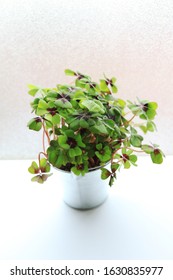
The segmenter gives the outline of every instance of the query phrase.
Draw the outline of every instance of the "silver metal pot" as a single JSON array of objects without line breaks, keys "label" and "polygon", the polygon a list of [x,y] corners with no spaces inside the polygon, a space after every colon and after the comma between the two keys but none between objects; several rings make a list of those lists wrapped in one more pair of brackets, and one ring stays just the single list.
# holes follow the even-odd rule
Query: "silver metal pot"
[{"label": "silver metal pot", "polygon": [[96,167],[98,168],[89,169],[91,170],[83,176],[77,176],[71,172],[68,172],[55,168],[57,172],[58,180],[61,184],[63,187],[64,196],[63,196],[65,203],[66,203],[70,206],[77,209],[90,209],[98,206],[103,203],[106,199],[108,195],[109,186],[108,183],[108,179],[104,180],[101,179],[101,172],[100,168]]}]

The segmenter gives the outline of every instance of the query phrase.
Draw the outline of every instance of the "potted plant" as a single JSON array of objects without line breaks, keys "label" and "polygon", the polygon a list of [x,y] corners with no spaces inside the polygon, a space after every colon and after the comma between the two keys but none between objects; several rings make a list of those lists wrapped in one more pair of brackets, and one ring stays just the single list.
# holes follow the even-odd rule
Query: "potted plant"
[{"label": "potted plant", "polygon": [[[59,84],[53,88],[43,88],[32,85],[29,85],[29,94],[35,98],[31,103],[32,111],[36,116],[29,121],[28,125],[29,129],[37,131],[42,130],[42,138],[43,150],[38,155],[38,164],[34,160],[28,169],[30,173],[36,175],[31,179],[42,184],[51,175],[50,171],[51,167],[55,167],[58,171],[60,185],[66,180],[66,202],[72,206],[78,208],[89,208],[98,205],[106,198],[108,185],[112,186],[119,170],[123,167],[128,170],[132,165],[136,166],[138,152],[143,152],[150,155],[152,162],[157,164],[161,164],[163,160],[163,153],[157,144],[143,144],[144,136],[148,132],[152,132],[156,130],[156,126],[153,120],[156,115],[157,103],[139,99],[135,102],[125,101],[116,97],[117,90],[116,81],[114,77],[110,79],[105,76],[97,83],[88,76],[76,71],[66,69],[65,74],[75,78],[74,82],[69,84]],[[96,187],[100,193],[96,195]],[[95,191],[95,199],[93,194],[92,191]]]}]

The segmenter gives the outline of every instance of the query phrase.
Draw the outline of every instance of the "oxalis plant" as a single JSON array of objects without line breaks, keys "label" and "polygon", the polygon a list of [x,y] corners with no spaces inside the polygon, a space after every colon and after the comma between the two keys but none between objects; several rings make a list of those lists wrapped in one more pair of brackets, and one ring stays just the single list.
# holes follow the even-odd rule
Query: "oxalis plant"
[{"label": "oxalis plant", "polygon": [[[93,81],[89,76],[67,69],[64,74],[75,77],[75,80],[69,84],[59,84],[53,88],[43,88],[32,85],[29,85],[29,94],[35,98],[31,103],[32,111],[36,116],[29,121],[28,125],[29,129],[36,131],[42,130],[42,138],[43,150],[38,155],[38,164],[34,160],[28,169],[30,173],[35,175],[31,180],[43,183],[51,175],[50,170],[52,166],[62,170],[72,172],[78,176],[86,173],[96,168],[101,168],[101,179],[105,179],[109,178],[109,184],[111,187],[121,167],[128,169],[133,165],[136,166],[137,158],[137,154],[142,152],[150,155],[152,162],[158,164],[162,163],[164,154],[157,144],[147,144],[143,143],[143,136],[148,132],[154,132],[157,128],[153,121],[156,115],[157,103],[152,101],[136,99],[136,102],[125,101],[116,97],[117,90],[116,81],[114,77],[110,79],[105,76],[98,83]],[[110,163],[110,169],[107,168],[107,163]]]}]

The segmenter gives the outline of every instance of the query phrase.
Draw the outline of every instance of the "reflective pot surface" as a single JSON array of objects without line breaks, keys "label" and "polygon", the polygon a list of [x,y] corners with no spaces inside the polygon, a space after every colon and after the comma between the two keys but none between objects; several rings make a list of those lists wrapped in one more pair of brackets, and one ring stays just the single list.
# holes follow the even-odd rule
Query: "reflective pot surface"
[{"label": "reflective pot surface", "polygon": [[101,179],[101,171],[100,169],[96,169],[91,171],[87,173],[83,176],[77,176],[74,174],[70,172],[63,171],[59,169],[55,168],[58,177],[58,181],[61,182],[62,187],[63,185],[64,199],[65,203],[74,208],[81,209],[88,209],[96,207],[101,204],[105,201],[108,195],[109,186],[108,183],[108,179],[104,180]]}]

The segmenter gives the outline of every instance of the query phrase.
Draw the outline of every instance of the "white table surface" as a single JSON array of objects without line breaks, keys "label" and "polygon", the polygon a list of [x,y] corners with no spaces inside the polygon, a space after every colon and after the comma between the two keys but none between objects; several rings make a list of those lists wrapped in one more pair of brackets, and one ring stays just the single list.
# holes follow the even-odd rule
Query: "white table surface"
[{"label": "white table surface", "polygon": [[0,260],[17,259],[43,260],[64,259],[138,259],[173,259],[173,156],[167,156],[162,165],[153,165],[148,157],[141,157],[138,162],[138,168],[134,167],[128,170],[122,170],[115,184],[110,190],[109,197],[104,204],[99,207],[92,210],[82,211],[72,209],[63,202],[61,184],[56,175],[52,176],[45,184],[41,185],[30,181],[31,175],[26,171],[31,161],[25,160],[0,160],[0,167],[1,180],[0,187]]}]

